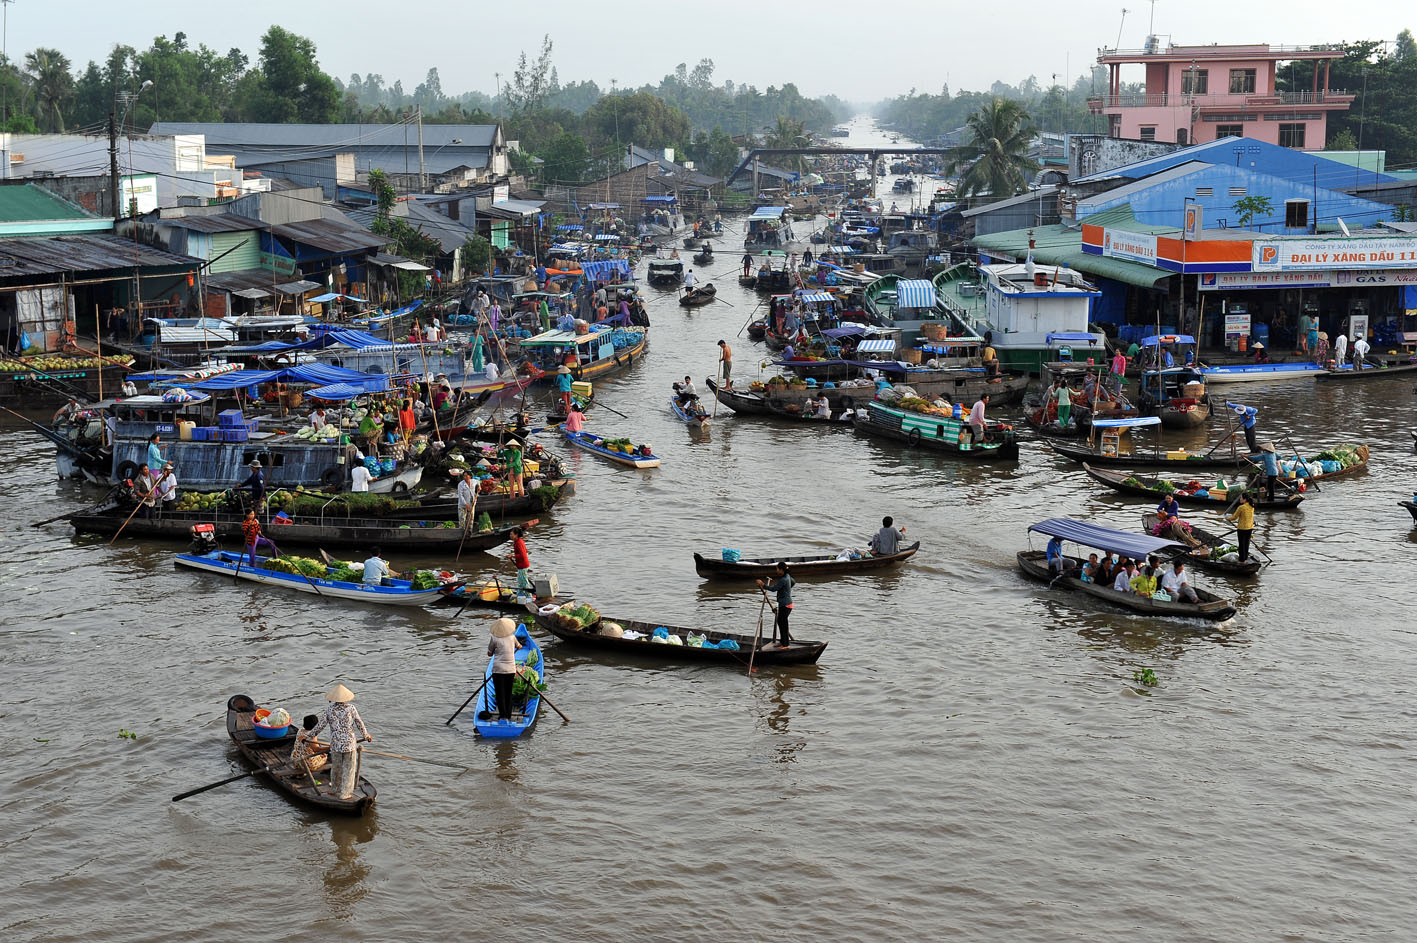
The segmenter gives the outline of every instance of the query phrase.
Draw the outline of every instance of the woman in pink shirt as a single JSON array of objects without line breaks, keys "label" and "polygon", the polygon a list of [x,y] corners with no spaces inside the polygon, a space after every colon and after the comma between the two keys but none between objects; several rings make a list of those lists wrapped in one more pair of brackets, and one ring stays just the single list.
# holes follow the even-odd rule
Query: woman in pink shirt
[{"label": "woman in pink shirt", "polygon": [[578,433],[584,430],[583,416],[578,406],[572,405],[564,424],[565,429],[569,432],[574,432]]}]

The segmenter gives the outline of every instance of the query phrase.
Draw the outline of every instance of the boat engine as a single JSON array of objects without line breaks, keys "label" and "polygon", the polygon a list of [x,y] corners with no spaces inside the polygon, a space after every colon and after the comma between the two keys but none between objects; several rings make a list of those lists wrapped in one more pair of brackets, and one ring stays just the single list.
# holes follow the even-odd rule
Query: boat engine
[{"label": "boat engine", "polygon": [[192,538],[191,553],[196,554],[205,554],[215,552],[218,548],[218,543],[215,533],[215,525],[208,523],[194,524],[189,530]]}]

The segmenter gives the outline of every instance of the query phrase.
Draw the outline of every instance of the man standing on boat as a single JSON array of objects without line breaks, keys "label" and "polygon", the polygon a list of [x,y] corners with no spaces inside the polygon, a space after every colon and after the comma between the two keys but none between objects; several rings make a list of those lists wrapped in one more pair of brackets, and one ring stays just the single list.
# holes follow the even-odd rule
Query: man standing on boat
[{"label": "man standing on boat", "polygon": [[745,278],[750,276],[753,263],[753,258],[750,253],[745,253],[742,259],[742,274]]},{"label": "man standing on boat", "polygon": [[1353,344],[1353,362],[1355,370],[1360,371],[1364,368],[1366,360],[1366,355],[1370,349],[1369,343],[1364,335],[1358,334],[1355,338]]},{"label": "man standing on boat", "polygon": [[[329,705],[320,721],[310,732],[311,738],[328,728],[330,741],[329,754],[333,790],[340,799],[352,799],[359,777],[359,765],[357,753],[357,740],[373,741],[357,709],[353,706],[354,694],[342,684],[338,684],[325,695]],[[357,725],[360,737],[354,736]]]},{"label": "man standing on boat", "polygon": [[720,349],[721,374],[723,381],[723,387],[726,389],[732,389],[731,375],[732,367],[732,353],[731,349],[725,340],[721,339],[716,343]]},{"label": "man standing on boat", "polygon": [[262,467],[259,461],[253,460],[249,465],[251,472],[247,479],[237,486],[236,490],[249,490],[251,494],[251,501],[253,510],[260,511],[265,507],[266,499],[266,487]]},{"label": "man standing on boat", "polygon": [[1261,465],[1266,478],[1266,486],[1267,500],[1273,501],[1275,497],[1275,489],[1279,474],[1279,464],[1272,442],[1266,441],[1260,445],[1260,452],[1246,456]]},{"label": "man standing on boat", "polygon": [[1255,428],[1257,420],[1258,408],[1246,406],[1242,404],[1227,402],[1241,423],[1247,446],[1252,454],[1260,451],[1256,438]]},{"label": "man standing on boat", "polygon": [[564,413],[569,413],[572,403],[571,393],[572,389],[572,379],[570,369],[563,363],[558,367],[556,380],[557,388],[562,404]]},{"label": "man standing on boat", "polygon": [[985,436],[985,410],[990,398],[988,393],[984,393],[976,400],[970,411],[967,423],[971,431],[971,444],[982,442]]},{"label": "man standing on boat", "polygon": [[523,539],[524,531],[520,526],[512,529],[512,550],[510,556],[517,571],[517,582],[518,596],[528,599],[534,598],[534,589],[532,584],[530,560],[528,551]]},{"label": "man standing on boat", "polygon": [[692,294],[696,283],[696,278],[691,268],[684,274],[683,283],[684,295]]},{"label": "man standing on boat", "polygon": [[465,533],[472,529],[475,517],[478,492],[477,486],[470,471],[464,468],[457,490],[457,496],[459,519],[462,528]]},{"label": "man standing on boat", "polygon": [[775,591],[777,599],[775,630],[778,648],[786,649],[792,645],[789,629],[789,617],[794,607],[792,599],[792,590],[796,582],[790,574],[788,564],[780,560],[776,565],[776,577],[772,582],[757,580],[759,587]]}]

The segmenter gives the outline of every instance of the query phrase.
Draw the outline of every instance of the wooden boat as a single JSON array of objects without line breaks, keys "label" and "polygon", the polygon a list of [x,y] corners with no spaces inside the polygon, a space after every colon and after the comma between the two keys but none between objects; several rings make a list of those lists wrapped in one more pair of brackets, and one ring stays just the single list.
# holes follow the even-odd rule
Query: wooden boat
[{"label": "wooden boat", "polygon": [[854,401],[850,395],[854,388],[838,389],[819,389],[811,391],[816,397],[826,393],[832,416],[828,419],[820,418],[801,408],[803,390],[766,392],[744,391],[721,388],[711,377],[705,383],[721,404],[742,415],[769,416],[799,422],[835,425],[848,427],[854,424]]},{"label": "wooden boat", "polygon": [[840,560],[833,554],[747,558],[732,562],[703,556],[697,552],[693,554],[696,572],[702,577],[710,579],[753,579],[774,577],[776,565],[779,561],[788,562],[795,580],[820,576],[835,576],[883,568],[906,561],[918,551],[920,545],[918,541],[894,554],[882,556],[863,555],[859,560]]},{"label": "wooden boat", "polygon": [[1252,470],[1255,465],[1240,451],[1215,455],[1208,453],[1187,453],[1186,458],[1171,458],[1159,452],[1150,455],[1136,452],[1105,453],[1099,449],[1066,443],[1045,437],[1046,444],[1057,454],[1073,461],[1104,467],[1147,468],[1166,468],[1185,475],[1187,469],[1203,470],[1230,469]]},{"label": "wooden boat", "polygon": [[[1245,561],[1227,562],[1220,559],[1212,559],[1211,552],[1214,548],[1226,546],[1231,543],[1223,537],[1209,532],[1187,521],[1192,536],[1201,542],[1201,546],[1194,548],[1187,546],[1180,553],[1188,564],[1209,572],[1232,577],[1257,575],[1263,567],[1271,562],[1266,555],[1255,556],[1259,551],[1252,546],[1250,559]],[[1158,519],[1156,512],[1145,512],[1143,516],[1143,532],[1151,536]]]},{"label": "wooden boat", "polygon": [[972,444],[968,427],[963,421],[949,417],[917,413],[872,401],[855,417],[855,427],[859,432],[895,439],[915,448],[925,448],[950,454],[971,461],[993,461],[1016,460],[1019,454],[1018,442],[1012,426],[991,421],[986,426],[986,439]]},{"label": "wooden boat", "polygon": [[749,323],[746,328],[746,332],[749,339],[753,341],[762,341],[765,337],[767,329],[767,320],[765,316]]},{"label": "wooden boat", "polygon": [[701,429],[707,427],[710,421],[710,416],[701,403],[696,399],[688,403],[681,403],[678,396],[671,396],[670,401],[671,410],[678,419],[692,427]]},{"label": "wooden boat", "polygon": [[1417,526],[1417,502],[1409,501],[1399,501],[1399,505],[1408,509],[1414,521],[1414,526]]},{"label": "wooden boat", "polygon": [[[544,498],[530,494],[519,497],[501,492],[479,495],[477,505],[478,516],[485,512],[495,521],[524,517],[549,510],[575,493],[575,478],[555,478],[550,480],[542,479],[544,484],[555,489],[555,495]],[[454,494],[440,492],[421,498],[418,507],[392,509],[383,519],[392,521],[456,521],[458,517],[458,505]]]},{"label": "wooden boat", "polygon": [[[1097,469],[1085,462],[1083,466],[1084,471],[1095,480],[1123,494],[1141,496],[1157,500],[1171,493],[1160,488],[1157,479]],[[1281,495],[1282,485],[1273,501],[1264,498],[1255,489],[1251,489],[1255,510],[1288,510],[1296,508],[1304,499],[1304,495],[1295,491]],[[1182,505],[1215,508],[1226,508],[1243,486],[1237,484],[1228,489],[1229,493],[1218,497],[1175,494],[1177,502]]]},{"label": "wooden boat", "polygon": [[[474,723],[477,734],[490,739],[506,739],[519,737],[533,726],[537,717],[541,698],[539,694],[531,693],[517,711],[517,705],[513,705],[512,720],[502,720],[498,718],[494,686],[492,682],[492,660],[490,656],[484,675],[484,684],[477,700]],[[518,668],[533,667],[545,680],[545,668],[540,647],[527,631],[525,625],[519,624],[515,636],[522,646],[517,649],[515,657]]]},{"label": "wooden boat", "polygon": [[711,250],[706,247],[704,251],[697,253],[692,257],[695,264],[706,265],[714,262],[715,257]]},{"label": "wooden boat", "polygon": [[[487,551],[509,540],[512,525],[499,527],[487,532],[470,531],[465,538],[460,527],[417,526],[391,518],[355,518],[331,517],[323,520],[296,518],[289,524],[272,524],[264,528],[267,537],[279,546],[353,547],[367,550],[375,546],[401,553],[428,553],[448,551],[461,547],[466,551]],[[152,519],[136,517],[123,526],[131,509],[116,505],[71,515],[68,519],[78,533],[115,534],[121,527],[124,537],[191,540],[193,525],[212,524],[216,540],[242,545],[241,515],[206,511],[166,512]]]},{"label": "wooden boat", "polygon": [[680,306],[689,307],[700,307],[710,303],[716,298],[716,288],[711,283],[700,287],[695,287],[684,293],[679,299]]},{"label": "wooden boat", "polygon": [[[317,807],[342,814],[361,815],[373,805],[377,797],[377,790],[365,777],[359,776],[353,795],[350,799],[341,799],[334,792],[327,767],[316,772],[309,773],[291,768],[276,768],[261,777],[294,798]],[[238,694],[228,699],[226,725],[229,736],[246,761],[261,768],[287,764],[294,746],[296,726],[292,725],[286,736],[273,739],[259,737],[253,727],[253,718],[258,707],[249,696]]]},{"label": "wooden boat", "polygon": [[[546,417],[546,424],[553,426],[560,425],[565,422],[568,417],[564,411],[562,402],[558,399],[553,401],[551,410]],[[572,394],[572,400],[580,406],[580,411],[587,415],[595,403],[594,392],[588,397],[582,397]]]},{"label": "wooden boat", "polygon": [[[1048,567],[1045,551],[1024,550],[1016,555],[1017,566],[1024,575],[1048,584],[1050,588],[1064,588],[1080,592],[1113,606],[1150,616],[1176,618],[1196,618],[1219,621],[1231,618],[1237,612],[1230,601],[1193,585],[1199,603],[1160,600],[1081,580],[1078,576],[1080,561],[1070,560],[1075,566],[1060,578]],[[1137,559],[1185,547],[1174,541],[1117,531],[1080,521],[1063,518],[1046,520],[1030,526],[1029,531],[1062,538],[1087,548]]]},{"label": "wooden boat", "polygon": [[1369,364],[1361,370],[1356,369],[1349,363],[1340,368],[1328,369],[1315,375],[1315,379],[1321,382],[1370,380],[1408,373],[1417,372],[1417,363],[1390,366]]},{"label": "wooden boat", "polygon": [[[1356,474],[1367,470],[1369,457],[1369,448],[1365,445],[1357,445],[1354,450],[1360,460],[1350,465],[1336,470],[1315,475],[1314,474],[1296,475],[1308,482],[1320,482]],[[1289,481],[1286,475],[1295,470],[1295,462],[1296,456],[1292,455],[1288,457],[1280,457],[1281,481]],[[1306,471],[1317,458],[1305,461]],[[1259,481],[1263,483],[1262,476]]]},{"label": "wooden boat", "polygon": [[433,601],[461,583],[450,583],[426,590],[414,590],[409,580],[387,578],[384,585],[373,585],[307,576],[266,569],[264,565],[269,558],[258,556],[253,566],[244,554],[218,550],[203,554],[187,553],[176,555],[174,561],[178,566],[231,576],[235,578],[319,596],[323,598],[355,601],[386,605],[421,606]]},{"label": "wooden boat", "polygon": [[[521,597],[516,587],[515,578],[504,580],[494,578],[474,584],[464,584],[443,596],[441,603],[460,606],[464,604],[474,607],[494,609],[507,612],[524,613],[528,601]],[[551,604],[560,605],[575,599],[573,594],[560,593],[549,597],[534,597],[534,604],[538,606]]]},{"label": "wooden boat", "polygon": [[659,286],[670,286],[678,284],[682,281],[683,273],[683,265],[681,260],[675,259],[652,259],[648,264],[646,278],[649,284]]},{"label": "wooden boat", "polygon": [[573,432],[562,429],[562,433],[570,444],[604,458],[616,464],[639,469],[656,468],[661,464],[659,457],[652,454],[632,453],[625,453],[610,449],[595,443],[604,439],[588,432]]},{"label": "wooden boat", "polygon": [[[754,635],[743,635],[672,626],[667,624],[605,617],[599,622],[580,630],[566,629],[537,611],[533,616],[539,626],[564,641],[608,653],[664,661],[677,661],[702,664],[722,664],[745,669],[751,657],[754,665],[814,664],[826,648],[827,642],[794,640],[788,649],[765,647],[771,644],[771,627],[765,624],[763,637],[758,640],[758,649],[754,655]],[[653,643],[647,639],[660,626],[686,640],[689,633],[701,634],[716,645],[726,639],[738,644],[738,650]],[[607,622],[618,624],[625,630],[642,633],[645,639],[629,639],[599,634],[599,628]]]},{"label": "wooden boat", "polygon": [[1302,379],[1310,379],[1326,372],[1325,368],[1311,362],[1295,362],[1288,363],[1244,364],[1201,367],[1199,371],[1204,377],[1207,385],[1249,382],[1269,382]]},{"label": "wooden boat", "polygon": [[754,275],[745,276],[741,274],[738,278],[738,282],[741,286],[752,289],[756,287],[757,281],[757,277]]}]

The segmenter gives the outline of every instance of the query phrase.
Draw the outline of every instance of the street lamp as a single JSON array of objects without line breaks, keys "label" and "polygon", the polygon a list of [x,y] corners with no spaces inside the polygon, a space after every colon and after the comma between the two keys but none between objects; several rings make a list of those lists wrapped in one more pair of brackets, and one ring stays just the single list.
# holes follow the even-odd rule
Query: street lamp
[{"label": "street lamp", "polygon": [[[454,138],[435,149],[429,157],[434,157],[444,148],[451,145],[459,145],[463,143],[463,139],[459,138]],[[426,182],[421,182],[426,190]]]}]

